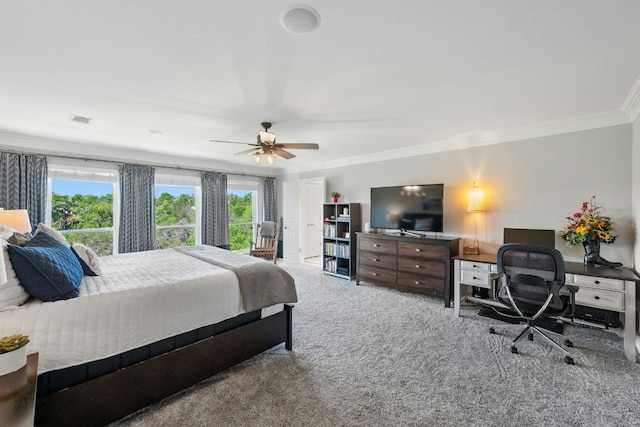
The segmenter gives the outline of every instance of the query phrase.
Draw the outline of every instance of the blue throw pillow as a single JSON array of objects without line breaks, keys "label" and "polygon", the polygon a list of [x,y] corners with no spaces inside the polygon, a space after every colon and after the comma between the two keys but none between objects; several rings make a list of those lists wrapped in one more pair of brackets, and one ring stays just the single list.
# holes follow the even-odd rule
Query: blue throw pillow
[{"label": "blue throw pillow", "polygon": [[53,301],[77,297],[79,293],[79,286],[83,276],[83,269],[77,258],[69,248],[46,233],[39,233],[22,246],[11,245],[7,247],[12,265],[21,284],[30,295],[43,301]]}]

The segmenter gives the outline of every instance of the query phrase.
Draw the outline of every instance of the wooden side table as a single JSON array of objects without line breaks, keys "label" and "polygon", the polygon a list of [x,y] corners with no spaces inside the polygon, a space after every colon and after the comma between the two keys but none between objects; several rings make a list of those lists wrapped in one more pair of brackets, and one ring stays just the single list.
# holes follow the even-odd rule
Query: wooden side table
[{"label": "wooden side table", "polygon": [[17,371],[6,375],[0,376],[0,425],[26,427],[32,427],[34,424],[35,404],[38,358],[38,353],[27,355],[27,362],[26,366]]}]

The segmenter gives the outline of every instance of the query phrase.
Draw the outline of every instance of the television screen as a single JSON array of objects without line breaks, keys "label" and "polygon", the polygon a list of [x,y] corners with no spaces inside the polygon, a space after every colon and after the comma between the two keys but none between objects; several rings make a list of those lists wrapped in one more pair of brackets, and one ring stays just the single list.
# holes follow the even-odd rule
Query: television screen
[{"label": "television screen", "polygon": [[429,232],[443,232],[443,202],[444,184],[431,184],[429,185],[413,185],[371,188],[371,207],[370,224],[372,228],[405,230]]}]

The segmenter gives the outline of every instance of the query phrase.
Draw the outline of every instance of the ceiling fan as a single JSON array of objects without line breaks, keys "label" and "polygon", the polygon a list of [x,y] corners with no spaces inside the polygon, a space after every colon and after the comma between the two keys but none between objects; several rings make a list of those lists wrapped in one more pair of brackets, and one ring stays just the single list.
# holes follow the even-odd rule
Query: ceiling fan
[{"label": "ceiling fan", "polygon": [[275,154],[289,160],[297,156],[283,149],[305,149],[318,150],[319,146],[315,143],[277,143],[275,134],[268,132],[272,125],[270,122],[262,122],[261,125],[264,130],[261,130],[257,136],[257,141],[255,144],[242,142],[219,140],[211,140],[211,142],[217,142],[239,144],[248,145],[253,148],[236,153],[237,155],[251,153],[253,152],[253,159],[254,163],[258,164],[275,165]]}]

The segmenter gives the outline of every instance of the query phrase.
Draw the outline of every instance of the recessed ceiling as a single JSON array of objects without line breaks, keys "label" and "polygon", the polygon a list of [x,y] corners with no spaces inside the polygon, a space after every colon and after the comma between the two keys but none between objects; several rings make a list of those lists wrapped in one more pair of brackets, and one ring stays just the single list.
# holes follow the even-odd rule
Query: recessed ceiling
[{"label": "recessed ceiling", "polygon": [[[0,48],[0,148],[17,144],[26,149],[77,155],[131,158],[131,153],[141,153],[151,159],[170,159],[177,164],[204,163],[234,169],[250,167],[250,158],[233,154],[238,151],[234,145],[211,143],[211,139],[254,142],[262,121],[271,121],[279,142],[312,142],[320,144],[320,151],[297,151],[294,160],[278,159],[278,168],[301,169],[463,147],[558,128],[567,129],[630,122],[629,104],[637,114],[640,68],[640,2],[636,0],[593,0],[480,2],[476,0],[432,0],[316,2],[293,6],[285,0],[238,2],[195,0],[182,2],[153,0],[97,2],[59,1],[51,3],[11,2],[2,5]],[[310,31],[285,29],[289,18],[301,26],[316,17],[318,25]],[[298,22],[286,13],[293,9],[313,12]],[[87,125],[71,121],[71,116],[92,118]],[[17,139],[6,135],[29,135]]]}]

